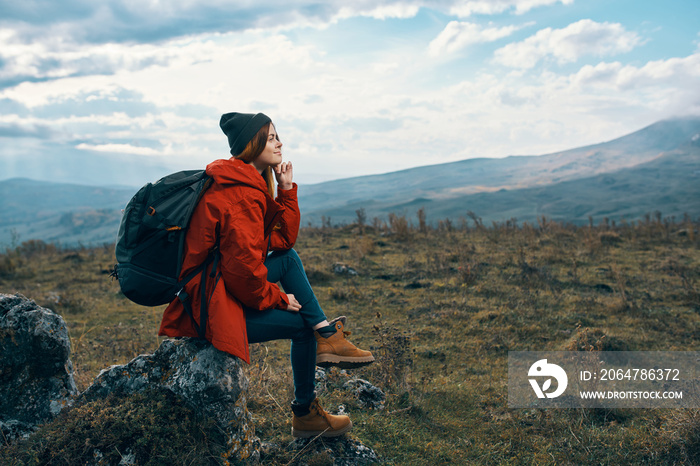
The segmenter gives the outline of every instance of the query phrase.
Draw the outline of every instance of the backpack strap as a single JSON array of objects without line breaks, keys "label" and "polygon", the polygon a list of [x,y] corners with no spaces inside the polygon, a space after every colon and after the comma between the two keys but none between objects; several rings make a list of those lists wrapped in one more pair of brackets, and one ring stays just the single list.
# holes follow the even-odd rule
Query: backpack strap
[{"label": "backpack strap", "polygon": [[[217,270],[221,255],[219,248],[219,238],[217,237],[216,245],[210,256],[213,261],[212,269],[208,276],[211,278],[216,278],[208,301],[206,295],[206,286],[201,286],[200,289],[201,293],[200,294],[201,303],[200,310],[200,327],[202,327],[200,333],[200,338],[205,338],[206,324],[208,317],[208,311],[209,303],[221,276],[221,274],[217,272]],[[202,272],[202,283],[206,283],[206,267]]]},{"label": "backpack strap", "polygon": [[201,278],[200,293],[200,319],[198,331],[200,338],[205,339],[207,321],[208,319],[208,311],[207,307],[208,303],[206,297],[206,267],[202,272]]},{"label": "backpack strap", "polygon": [[[205,275],[208,264],[212,262],[212,257],[210,256],[194,270],[179,282],[181,287],[176,296],[182,304],[186,312],[189,316],[200,338],[205,338],[206,322],[205,320],[203,325],[200,326],[194,316],[190,302],[190,295],[185,291],[184,286],[192,280],[195,276],[201,272],[205,272],[203,274],[201,285],[202,289],[206,289],[206,283],[204,275]],[[200,324],[202,315],[200,310]]]},{"label": "backpack strap", "polygon": [[[207,276],[212,278],[217,277],[211,294],[212,296],[221,276],[217,271],[218,265],[220,258],[219,244],[217,239],[216,246],[204,262],[191,272],[180,282],[181,286],[180,290],[176,295],[182,304],[186,312],[189,316],[198,334],[199,338],[205,339],[206,331],[206,325],[208,317],[208,303],[206,290]],[[201,273],[200,292],[200,319],[199,323],[195,320],[190,301],[190,295],[184,290],[184,286],[192,280],[198,273]],[[213,261],[212,271],[207,275],[207,268]]]}]

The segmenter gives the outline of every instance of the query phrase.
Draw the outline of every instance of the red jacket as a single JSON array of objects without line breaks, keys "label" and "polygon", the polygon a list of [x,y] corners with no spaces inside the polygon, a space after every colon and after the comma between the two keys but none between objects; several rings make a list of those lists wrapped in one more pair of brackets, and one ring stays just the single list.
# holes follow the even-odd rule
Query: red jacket
[{"label": "red jacket", "polygon": [[[284,250],[292,248],[297,238],[300,220],[297,198],[297,184],[287,191],[279,189],[276,201],[269,196],[266,183],[254,167],[239,160],[231,158],[227,160],[217,160],[207,166],[206,171],[214,180],[210,188],[205,192],[194,211],[186,237],[185,250],[181,279],[204,261],[214,246],[219,234],[221,256],[219,267],[221,278],[213,292],[208,309],[206,337],[215,347],[238,357],[250,363],[244,311],[242,305],[258,310],[287,308],[288,300],[277,285],[267,281],[267,271],[264,262],[269,240],[271,250]],[[179,299],[175,299],[165,310],[158,335],[197,337],[197,331]],[[201,273],[186,286],[195,319],[199,322]],[[207,278],[207,296],[211,294],[215,279]]]}]

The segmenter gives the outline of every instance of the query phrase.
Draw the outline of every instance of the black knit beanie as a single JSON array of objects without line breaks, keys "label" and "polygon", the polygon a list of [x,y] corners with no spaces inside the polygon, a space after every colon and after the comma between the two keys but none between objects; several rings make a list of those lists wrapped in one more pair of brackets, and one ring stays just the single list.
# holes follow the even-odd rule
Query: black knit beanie
[{"label": "black knit beanie", "polygon": [[231,154],[235,156],[239,154],[244,150],[246,146],[263,126],[271,122],[270,118],[262,113],[252,114],[231,112],[222,115],[220,121],[220,126],[222,130],[226,135],[228,139]]}]

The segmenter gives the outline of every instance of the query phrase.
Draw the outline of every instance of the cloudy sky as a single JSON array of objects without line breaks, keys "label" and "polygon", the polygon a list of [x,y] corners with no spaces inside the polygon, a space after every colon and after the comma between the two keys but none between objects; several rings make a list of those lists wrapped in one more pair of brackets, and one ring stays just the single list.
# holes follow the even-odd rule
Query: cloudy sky
[{"label": "cloudy sky", "polygon": [[[293,161],[298,181],[308,183],[477,157],[542,154],[613,139],[664,118],[700,113],[700,3],[696,0],[434,0],[324,0],[253,1],[207,0],[0,0],[0,169],[0,179],[15,176],[51,178],[44,168],[63,160],[141,159],[175,169],[203,167],[208,161],[229,156],[227,142],[217,123],[222,112],[266,112],[273,120],[284,143],[284,158]],[[128,184],[145,183],[132,169]],[[86,173],[84,183],[97,184],[103,181]]]}]

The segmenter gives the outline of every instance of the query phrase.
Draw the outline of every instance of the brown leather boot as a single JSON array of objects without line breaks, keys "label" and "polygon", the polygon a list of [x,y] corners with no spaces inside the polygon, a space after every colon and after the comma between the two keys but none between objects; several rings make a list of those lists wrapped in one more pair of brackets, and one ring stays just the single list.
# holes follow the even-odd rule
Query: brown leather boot
[{"label": "brown leather boot", "polygon": [[352,424],[348,416],[344,415],[332,415],[328,413],[320,406],[318,398],[316,398],[309,407],[310,413],[299,417],[293,414],[292,425],[292,436],[298,438],[303,438],[314,437],[320,435],[323,437],[337,437],[347,432],[352,428]]},{"label": "brown leather boot", "polygon": [[317,365],[323,367],[337,366],[341,368],[355,368],[370,364],[375,360],[371,352],[359,349],[345,338],[352,333],[344,330],[346,319],[345,315],[332,320],[329,324],[335,326],[336,333],[326,339],[317,332],[314,332],[317,343]]}]

